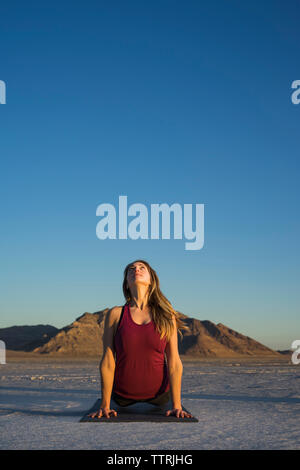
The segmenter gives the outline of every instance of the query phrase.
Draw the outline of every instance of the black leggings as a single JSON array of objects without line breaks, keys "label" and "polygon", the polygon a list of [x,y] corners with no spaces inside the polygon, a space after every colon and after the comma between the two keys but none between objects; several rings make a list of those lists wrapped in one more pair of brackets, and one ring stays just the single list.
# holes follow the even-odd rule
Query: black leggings
[{"label": "black leggings", "polygon": [[169,402],[170,396],[170,388],[169,390],[156,397],[147,399],[139,399],[137,400],[124,397],[112,391],[112,398],[118,405],[122,406],[126,406],[139,402],[146,402],[150,403],[154,405],[161,406]]}]

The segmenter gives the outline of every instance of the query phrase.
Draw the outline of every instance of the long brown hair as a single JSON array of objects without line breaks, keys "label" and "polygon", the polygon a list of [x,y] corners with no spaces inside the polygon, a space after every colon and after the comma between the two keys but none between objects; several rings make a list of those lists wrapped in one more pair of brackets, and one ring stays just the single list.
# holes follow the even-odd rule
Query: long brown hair
[{"label": "long brown hair", "polygon": [[155,270],[144,260],[139,259],[128,264],[124,270],[123,291],[124,296],[127,302],[132,300],[131,290],[127,286],[127,274],[129,269],[134,263],[139,262],[143,263],[147,268],[150,274],[151,281],[150,283],[148,295],[148,304],[151,309],[154,322],[162,340],[165,336],[167,342],[169,341],[173,330],[173,324],[172,317],[175,316],[177,330],[182,338],[183,336],[181,330],[188,330],[188,328],[181,319],[183,316],[173,308],[171,304],[161,291],[159,279]]}]

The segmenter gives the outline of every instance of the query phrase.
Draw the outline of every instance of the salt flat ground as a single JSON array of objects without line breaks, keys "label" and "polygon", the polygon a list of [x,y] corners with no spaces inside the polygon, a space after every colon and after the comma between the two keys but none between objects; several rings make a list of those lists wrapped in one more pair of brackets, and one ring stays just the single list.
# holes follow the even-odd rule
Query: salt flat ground
[{"label": "salt flat ground", "polygon": [[79,420],[100,396],[99,360],[52,359],[48,357],[21,357],[17,355],[7,359],[7,364],[0,366],[0,449],[123,449],[178,450],[207,449],[300,449],[300,365],[293,365],[289,357],[270,359],[259,358],[189,361],[183,360],[182,399],[183,405],[199,419],[199,423],[79,423]]}]

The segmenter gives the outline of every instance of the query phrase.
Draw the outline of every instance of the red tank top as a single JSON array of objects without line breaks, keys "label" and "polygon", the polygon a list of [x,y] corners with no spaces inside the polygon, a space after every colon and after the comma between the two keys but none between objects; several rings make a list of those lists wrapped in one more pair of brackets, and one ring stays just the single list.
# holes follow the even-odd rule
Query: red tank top
[{"label": "red tank top", "polygon": [[123,314],[118,326],[114,339],[114,345],[116,353],[116,363],[113,387],[114,392],[124,397],[134,399],[146,399],[155,397],[169,390],[170,386],[167,365],[164,354],[165,349],[167,342],[165,338],[161,340],[160,335],[156,329],[153,320],[147,324],[139,325],[132,320],[129,303],[127,302],[123,308]]}]

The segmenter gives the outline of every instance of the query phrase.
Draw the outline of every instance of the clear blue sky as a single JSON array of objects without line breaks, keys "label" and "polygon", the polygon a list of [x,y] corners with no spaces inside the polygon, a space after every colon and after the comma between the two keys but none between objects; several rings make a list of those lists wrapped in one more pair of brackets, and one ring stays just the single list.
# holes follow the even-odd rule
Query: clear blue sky
[{"label": "clear blue sky", "polygon": [[[62,328],[86,311],[92,312],[124,303],[122,291],[123,271],[127,263],[138,258],[146,259],[158,273],[163,292],[177,310],[195,318],[220,322],[275,349],[288,349],[294,339],[300,339],[299,290],[299,156],[300,106],[291,102],[291,83],[300,78],[299,45],[299,1],[236,1],[178,2],[162,0],[148,2],[100,1],[9,1],[2,5],[0,23],[1,79],[7,86],[6,105],[0,105],[1,160],[0,184],[1,200],[1,233],[0,326],[47,324]],[[184,240],[99,240],[96,236],[96,207],[102,203],[111,203],[117,208],[119,195],[128,195],[128,204],[185,203],[205,205],[205,246],[199,251],[185,251]]]}]

